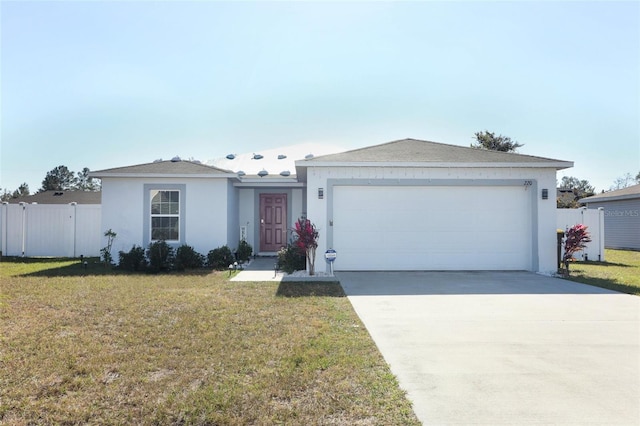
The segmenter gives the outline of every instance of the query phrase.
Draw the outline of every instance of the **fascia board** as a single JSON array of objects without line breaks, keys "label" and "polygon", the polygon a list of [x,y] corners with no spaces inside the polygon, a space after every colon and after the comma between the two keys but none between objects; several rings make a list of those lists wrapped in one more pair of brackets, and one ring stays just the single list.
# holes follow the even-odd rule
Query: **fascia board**
[{"label": "fascia board", "polygon": [[295,163],[296,167],[389,167],[430,168],[554,168],[558,170],[574,167],[574,163],[566,161],[550,162],[502,163],[492,163],[488,162],[468,163],[432,162],[320,162],[307,162],[302,160]]},{"label": "fascia board", "polygon": [[99,173],[97,174],[89,173],[89,176],[95,178],[197,178],[219,178],[236,179],[235,174],[224,174],[220,173],[216,174],[177,174],[155,173],[148,173],[144,174],[136,173]]}]

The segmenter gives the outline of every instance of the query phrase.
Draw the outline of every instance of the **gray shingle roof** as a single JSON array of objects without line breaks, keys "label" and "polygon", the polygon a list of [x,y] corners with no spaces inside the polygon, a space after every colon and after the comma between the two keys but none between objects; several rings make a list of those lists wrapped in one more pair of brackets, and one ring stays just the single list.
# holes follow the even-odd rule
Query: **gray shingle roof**
[{"label": "gray shingle roof", "polygon": [[68,204],[72,202],[75,202],[79,204],[101,204],[101,191],[52,191],[45,191],[32,195],[11,199],[7,200],[11,204],[16,204],[22,202],[30,204],[32,203],[45,204]]},{"label": "gray shingle roof", "polygon": [[160,161],[156,162],[115,168],[91,172],[89,176],[98,177],[102,177],[122,175],[183,175],[181,176],[190,175],[196,176],[203,175],[209,176],[214,175],[227,174],[235,176],[234,172],[203,164],[189,161]]},{"label": "gray shingle roof", "polygon": [[640,184],[621,189],[598,194],[578,200],[582,203],[596,202],[605,201],[613,201],[618,200],[640,198]]},{"label": "gray shingle roof", "polygon": [[311,166],[315,163],[354,163],[373,162],[438,163],[533,163],[542,164],[547,163],[552,164],[565,163],[563,168],[573,166],[571,162],[527,155],[486,150],[413,139],[404,139],[340,153],[316,157],[312,159],[296,162],[300,166]]}]

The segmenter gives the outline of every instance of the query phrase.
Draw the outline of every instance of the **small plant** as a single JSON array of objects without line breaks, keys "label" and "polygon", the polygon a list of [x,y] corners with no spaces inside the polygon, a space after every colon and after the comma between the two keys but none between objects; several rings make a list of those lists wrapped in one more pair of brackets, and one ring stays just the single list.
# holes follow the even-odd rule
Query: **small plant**
[{"label": "small plant", "polygon": [[147,261],[145,257],[145,251],[143,247],[134,244],[129,252],[119,251],[119,268],[130,271],[141,271],[145,269],[147,265]]},{"label": "small plant", "polygon": [[573,259],[573,255],[586,247],[586,243],[591,242],[590,234],[587,230],[588,227],[582,224],[577,224],[569,229],[566,234],[564,245],[564,251],[563,262],[565,266],[567,276],[569,273],[569,262]]},{"label": "small plant", "polygon": [[304,270],[306,267],[306,257],[304,252],[297,246],[293,244],[289,244],[278,251],[278,268],[283,271],[289,274],[298,270]]},{"label": "small plant", "polygon": [[306,254],[306,258],[309,265],[309,275],[313,276],[315,273],[315,257],[318,244],[317,240],[319,235],[316,226],[307,219],[299,218],[293,230],[296,236],[295,244]]},{"label": "small plant", "polygon": [[235,260],[230,248],[225,245],[209,251],[207,257],[207,261],[208,266],[214,269],[218,270],[222,270],[227,269],[229,265],[234,263]]},{"label": "small plant", "polygon": [[172,269],[175,260],[174,253],[174,249],[163,240],[151,243],[145,252],[149,262],[149,267],[152,272],[168,271]]},{"label": "small plant", "polygon": [[200,268],[204,265],[205,259],[203,255],[199,253],[192,247],[186,244],[179,246],[176,252],[175,259],[175,266],[177,270],[191,269],[195,269]]},{"label": "small plant", "polygon": [[244,239],[239,241],[237,252],[237,256],[238,260],[243,261],[248,261],[250,258],[252,254],[253,250],[252,246],[245,240]]},{"label": "small plant", "polygon": [[100,250],[102,260],[105,266],[109,266],[113,265],[113,259],[111,253],[113,242],[117,235],[112,229],[108,229],[104,234],[105,237],[107,237],[107,245]]}]

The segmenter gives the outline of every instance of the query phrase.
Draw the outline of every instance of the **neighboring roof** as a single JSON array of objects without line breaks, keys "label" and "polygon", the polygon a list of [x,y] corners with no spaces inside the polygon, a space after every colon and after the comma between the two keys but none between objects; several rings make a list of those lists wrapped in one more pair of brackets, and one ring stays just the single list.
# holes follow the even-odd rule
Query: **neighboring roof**
[{"label": "neighboring roof", "polygon": [[22,202],[29,204],[33,203],[42,204],[68,204],[74,202],[81,204],[101,204],[101,191],[55,191],[50,191],[40,192],[36,194],[7,200],[10,204],[16,204]]},{"label": "neighboring roof", "polygon": [[621,189],[607,192],[599,194],[584,198],[578,201],[582,203],[601,202],[615,201],[619,200],[632,199],[640,198],[640,184]]},{"label": "neighboring roof", "polygon": [[509,153],[433,142],[409,138],[335,154],[327,155],[306,160],[297,161],[295,166],[318,166],[323,165],[330,166],[339,163],[346,165],[350,163],[370,163],[374,166],[378,163],[405,163],[405,165],[441,167],[450,167],[454,164],[467,167],[471,165],[480,166],[500,166],[541,167],[554,167],[558,170],[574,166],[572,162],[514,153]]},{"label": "neighboring roof", "polygon": [[170,160],[108,169],[98,171],[90,172],[89,176],[98,178],[107,177],[163,177],[167,176],[182,177],[231,177],[235,175],[232,171],[210,166],[196,162],[177,160]]}]

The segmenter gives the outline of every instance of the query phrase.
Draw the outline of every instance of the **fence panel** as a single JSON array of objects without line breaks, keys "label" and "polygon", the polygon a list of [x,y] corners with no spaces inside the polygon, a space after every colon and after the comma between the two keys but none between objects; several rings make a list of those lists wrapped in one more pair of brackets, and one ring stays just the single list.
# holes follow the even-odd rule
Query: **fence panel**
[{"label": "fence panel", "polygon": [[73,205],[3,204],[0,215],[1,230],[0,238],[2,253],[9,256],[50,256],[61,257],[98,256],[101,242],[100,233],[101,205]]},{"label": "fence panel", "polygon": [[567,229],[577,224],[582,224],[586,225],[591,236],[592,242],[588,243],[586,248],[575,256],[580,260],[587,260],[605,261],[604,240],[605,233],[604,222],[604,211],[600,209],[591,209],[581,208],[579,209],[557,209],[557,228],[566,232]]}]

